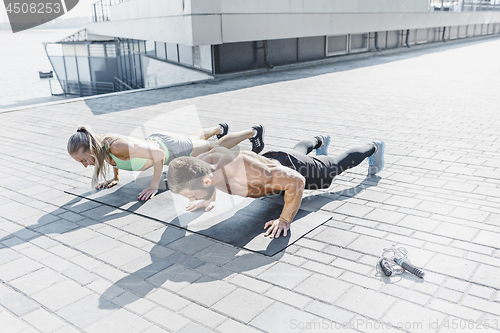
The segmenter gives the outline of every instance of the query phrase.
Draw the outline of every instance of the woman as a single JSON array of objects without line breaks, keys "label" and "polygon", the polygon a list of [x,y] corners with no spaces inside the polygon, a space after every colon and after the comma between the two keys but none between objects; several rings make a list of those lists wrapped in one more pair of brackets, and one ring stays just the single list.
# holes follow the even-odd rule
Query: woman
[{"label": "woman", "polygon": [[[119,170],[136,171],[142,171],[153,167],[154,171],[151,185],[148,189],[144,189],[138,196],[138,200],[147,200],[153,198],[158,191],[164,164],[168,165],[173,158],[181,156],[197,156],[219,146],[231,148],[247,138],[252,142],[252,151],[259,153],[264,147],[263,136],[264,130],[261,125],[257,125],[247,130],[228,134],[229,127],[226,123],[222,123],[217,126],[199,130],[192,137],[187,137],[170,133],[166,134],[156,133],[149,136],[145,141],[133,138],[116,135],[98,136],[89,128],[84,126],[78,128],[76,132],[68,140],[67,149],[72,158],[81,163],[86,168],[89,164],[95,167],[91,185],[97,189],[109,188],[117,184],[119,180]],[[99,182],[100,177],[106,179],[107,173],[107,164],[113,166],[114,175],[113,179]],[[215,135],[218,141],[208,141],[207,139]]]}]

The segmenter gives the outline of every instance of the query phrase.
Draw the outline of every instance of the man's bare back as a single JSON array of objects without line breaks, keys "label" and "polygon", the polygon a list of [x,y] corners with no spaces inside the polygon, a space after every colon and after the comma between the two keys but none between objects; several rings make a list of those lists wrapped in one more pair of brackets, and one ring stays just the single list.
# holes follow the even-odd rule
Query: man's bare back
[{"label": "man's bare back", "polygon": [[[219,147],[197,157],[212,166],[214,170],[211,180],[211,184],[217,189],[229,194],[256,198],[285,192],[285,204],[281,215],[279,219],[271,221],[266,224],[266,228],[271,227],[266,234],[278,237],[282,230],[285,236],[286,231],[299,209],[305,184],[305,178],[298,172],[282,165],[277,161],[246,151],[233,151]],[[212,200],[215,200],[215,194]]]}]

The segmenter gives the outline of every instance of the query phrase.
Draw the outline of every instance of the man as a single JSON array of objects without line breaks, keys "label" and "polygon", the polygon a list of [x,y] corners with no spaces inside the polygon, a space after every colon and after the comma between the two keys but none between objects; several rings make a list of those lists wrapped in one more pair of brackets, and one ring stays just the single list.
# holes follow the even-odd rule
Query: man
[{"label": "man", "polygon": [[[191,202],[185,209],[192,211],[205,206],[207,212],[215,206],[216,189],[232,195],[255,198],[284,192],[284,199],[285,203],[279,219],[267,222],[264,227],[267,231],[264,235],[273,238],[278,238],[283,231],[283,236],[287,236],[287,231],[300,206],[304,189],[320,189],[329,187],[334,177],[346,170],[360,164],[365,158],[369,157],[369,165],[368,174],[373,175],[381,171],[384,165],[384,157],[385,143],[380,140],[350,149],[334,158],[326,154],[331,137],[321,135],[308,140],[301,141],[294,147],[293,152],[271,151],[261,155],[246,151],[235,152],[221,147],[212,150],[197,157],[179,157],[171,162],[167,175],[169,189],[173,192],[187,197]],[[316,148],[316,156],[306,155]]]}]

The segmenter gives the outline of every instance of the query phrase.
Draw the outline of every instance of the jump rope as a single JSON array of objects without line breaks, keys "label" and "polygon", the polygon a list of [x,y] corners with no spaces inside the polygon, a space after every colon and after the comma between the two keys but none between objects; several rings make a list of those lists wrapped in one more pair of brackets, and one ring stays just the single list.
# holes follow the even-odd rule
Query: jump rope
[{"label": "jump rope", "polygon": [[409,262],[408,257],[408,251],[404,247],[395,248],[385,249],[376,266],[377,272],[381,273],[382,271],[385,276],[390,276],[402,274],[405,270],[411,273],[420,278],[423,278],[425,274],[421,269],[416,267]]}]

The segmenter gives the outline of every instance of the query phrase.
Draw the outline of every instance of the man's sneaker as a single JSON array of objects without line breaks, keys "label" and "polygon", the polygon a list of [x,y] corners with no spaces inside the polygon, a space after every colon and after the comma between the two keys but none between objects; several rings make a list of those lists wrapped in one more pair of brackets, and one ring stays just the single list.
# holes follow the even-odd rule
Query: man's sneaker
[{"label": "man's sneaker", "polygon": [[256,135],[249,139],[252,144],[252,151],[257,154],[259,154],[264,148],[264,140],[263,142],[264,129],[262,125],[258,125],[251,127],[256,130]]},{"label": "man's sneaker", "polygon": [[368,170],[368,174],[370,175],[374,175],[378,173],[383,169],[385,162],[384,155],[385,147],[385,143],[381,140],[380,140],[373,141],[377,148],[376,152],[372,155],[368,157],[369,166]]},{"label": "man's sneaker", "polygon": [[222,128],[222,132],[221,133],[216,135],[217,139],[218,140],[222,138],[223,137],[228,134],[229,127],[227,123],[221,123],[218,125]]},{"label": "man's sneaker", "polygon": [[316,136],[316,137],[321,144],[317,149],[316,147],[316,154],[317,156],[322,155],[328,156],[328,149],[330,142],[331,139],[329,135],[318,135],[320,136]]}]

